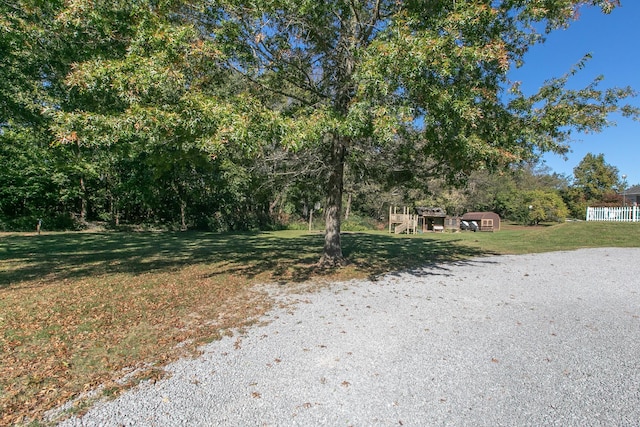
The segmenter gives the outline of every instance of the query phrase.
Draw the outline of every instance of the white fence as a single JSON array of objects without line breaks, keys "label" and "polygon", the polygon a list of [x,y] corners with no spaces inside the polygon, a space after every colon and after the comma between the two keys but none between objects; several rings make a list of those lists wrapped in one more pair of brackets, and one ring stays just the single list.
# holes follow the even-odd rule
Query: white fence
[{"label": "white fence", "polygon": [[586,220],[589,221],[599,221],[622,222],[640,222],[640,208],[636,206],[630,206],[626,207],[587,207]]}]

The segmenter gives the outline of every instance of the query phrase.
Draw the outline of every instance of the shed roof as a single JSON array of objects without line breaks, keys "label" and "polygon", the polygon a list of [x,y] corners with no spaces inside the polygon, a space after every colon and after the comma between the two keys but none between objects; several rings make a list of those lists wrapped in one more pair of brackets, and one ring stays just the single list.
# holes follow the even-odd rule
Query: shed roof
[{"label": "shed roof", "polygon": [[416,207],[415,209],[417,214],[420,216],[429,217],[446,217],[446,211],[443,209],[439,207]]},{"label": "shed roof", "polygon": [[462,220],[475,220],[488,218],[495,219],[500,219],[499,215],[493,212],[487,212],[468,212],[464,214],[463,213]]}]

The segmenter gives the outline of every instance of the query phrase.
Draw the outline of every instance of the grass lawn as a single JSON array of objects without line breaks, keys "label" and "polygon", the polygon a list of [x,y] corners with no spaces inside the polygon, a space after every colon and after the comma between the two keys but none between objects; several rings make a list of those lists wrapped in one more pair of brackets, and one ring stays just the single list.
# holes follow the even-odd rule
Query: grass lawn
[{"label": "grass lawn", "polygon": [[199,345],[251,324],[272,305],[273,301],[254,284],[276,281],[284,286],[297,282],[346,279],[373,276],[396,270],[490,254],[513,254],[605,246],[640,247],[640,224],[579,222],[543,227],[506,227],[497,233],[450,233],[395,236],[380,232],[343,234],[343,252],[352,261],[348,267],[330,271],[318,270],[314,264],[319,259],[323,242],[323,235],[296,231],[235,234],[197,233],[86,233],[0,234],[0,425],[18,424],[40,419],[44,412],[100,385],[103,394],[114,395],[141,380],[161,376],[163,364],[184,356],[196,354]]}]

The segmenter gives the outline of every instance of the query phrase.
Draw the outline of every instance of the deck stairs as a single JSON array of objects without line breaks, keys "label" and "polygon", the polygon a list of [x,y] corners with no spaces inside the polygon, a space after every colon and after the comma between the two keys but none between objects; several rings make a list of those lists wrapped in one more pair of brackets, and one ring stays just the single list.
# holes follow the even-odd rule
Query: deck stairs
[{"label": "deck stairs", "polygon": [[400,234],[404,232],[409,228],[409,224],[405,222],[405,223],[400,224],[395,226],[394,231],[395,234]]}]

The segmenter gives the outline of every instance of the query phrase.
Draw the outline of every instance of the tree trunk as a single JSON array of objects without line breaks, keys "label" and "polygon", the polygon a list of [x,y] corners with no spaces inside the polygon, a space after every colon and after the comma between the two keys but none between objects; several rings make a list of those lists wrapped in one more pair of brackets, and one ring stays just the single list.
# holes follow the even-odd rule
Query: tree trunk
[{"label": "tree trunk", "polygon": [[340,232],[343,188],[344,164],[346,145],[346,141],[344,137],[334,135],[331,146],[330,160],[330,170],[327,189],[327,194],[325,216],[325,241],[323,254],[319,264],[323,266],[331,266],[344,265],[346,262],[342,254]]},{"label": "tree trunk", "polygon": [[80,192],[81,202],[80,219],[81,223],[85,223],[86,222],[88,207],[87,198],[87,194],[85,182],[83,176],[81,176],[80,179]]},{"label": "tree trunk", "polygon": [[[347,265],[342,252],[340,232],[344,175],[344,167],[346,152],[349,140],[346,136],[335,133],[330,136],[329,178],[328,181],[325,220],[325,240],[323,254],[319,265],[328,266]],[[347,118],[351,103],[356,92],[356,87],[353,77],[356,62],[355,53],[361,41],[358,37],[358,18],[353,13],[350,19],[342,22],[336,50],[336,56],[335,95],[332,108],[343,118]]]},{"label": "tree trunk", "polygon": [[274,218],[274,214],[275,208],[278,204],[280,200],[281,196],[282,193],[279,193],[273,201],[269,203],[269,214],[271,218]]},{"label": "tree trunk", "polygon": [[347,198],[347,205],[345,211],[345,221],[349,219],[350,212],[352,200],[352,194],[350,191]]},{"label": "tree trunk", "polygon": [[180,202],[180,207],[181,227],[181,231],[185,231],[187,230],[186,219],[186,212],[185,214],[186,208],[186,202],[182,200]]},{"label": "tree trunk", "polygon": [[119,214],[117,206],[118,200],[117,202],[117,198],[114,198],[112,193],[110,191],[109,195],[110,211],[112,220],[117,228],[118,225],[119,227]]}]

